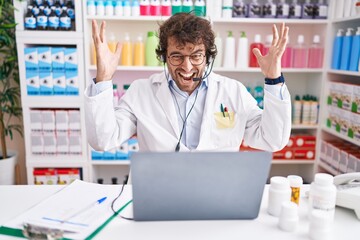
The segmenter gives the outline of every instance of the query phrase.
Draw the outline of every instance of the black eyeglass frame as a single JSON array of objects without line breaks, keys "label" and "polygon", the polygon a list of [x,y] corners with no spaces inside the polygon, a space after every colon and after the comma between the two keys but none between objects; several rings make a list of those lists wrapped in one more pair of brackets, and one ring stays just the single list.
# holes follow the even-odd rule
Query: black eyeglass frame
[{"label": "black eyeglass frame", "polygon": [[[204,63],[205,59],[206,59],[206,55],[202,53],[195,53],[188,55],[184,55],[176,53],[177,54],[173,54],[166,57],[169,59],[169,63],[173,66],[179,66],[184,63],[185,59],[185,57],[189,57],[189,59],[190,63],[194,66],[199,66]],[[191,56],[195,55],[202,55],[200,56],[204,59],[202,59],[201,63],[197,63],[195,65],[192,61],[192,60]],[[175,56],[182,57],[182,61],[178,64],[173,64],[171,58]]]}]

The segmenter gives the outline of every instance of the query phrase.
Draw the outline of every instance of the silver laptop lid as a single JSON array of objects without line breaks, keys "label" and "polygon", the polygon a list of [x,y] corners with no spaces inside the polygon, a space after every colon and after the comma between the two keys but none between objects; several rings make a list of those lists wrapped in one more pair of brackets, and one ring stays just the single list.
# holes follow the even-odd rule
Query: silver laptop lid
[{"label": "silver laptop lid", "polygon": [[138,152],[133,154],[131,158],[131,171],[133,194],[134,219],[138,221],[179,220],[204,220],[227,219],[255,219],[258,215],[264,187],[269,173],[272,156],[270,152],[198,152],[192,153],[188,152],[170,153],[146,153]]}]

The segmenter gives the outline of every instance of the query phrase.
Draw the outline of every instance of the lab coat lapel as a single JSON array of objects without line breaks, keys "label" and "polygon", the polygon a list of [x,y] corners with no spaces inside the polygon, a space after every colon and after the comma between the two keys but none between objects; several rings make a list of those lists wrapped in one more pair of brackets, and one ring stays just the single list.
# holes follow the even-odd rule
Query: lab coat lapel
[{"label": "lab coat lapel", "polygon": [[161,82],[157,82],[158,86],[159,86],[156,92],[156,96],[159,103],[164,111],[166,116],[172,127],[174,131],[175,136],[179,137],[180,134],[178,124],[177,115],[174,104],[173,103],[173,98],[169,89],[168,83],[166,79],[164,77]]},{"label": "lab coat lapel", "polygon": [[214,107],[215,102],[217,97],[217,91],[218,80],[214,75],[213,73],[209,75],[208,80],[208,87],[207,94],[205,102],[204,110],[201,127],[200,134],[199,143],[197,149],[198,150],[202,150],[204,146],[209,147],[209,139],[211,139],[210,132],[211,134],[211,122],[214,117],[213,115]]}]

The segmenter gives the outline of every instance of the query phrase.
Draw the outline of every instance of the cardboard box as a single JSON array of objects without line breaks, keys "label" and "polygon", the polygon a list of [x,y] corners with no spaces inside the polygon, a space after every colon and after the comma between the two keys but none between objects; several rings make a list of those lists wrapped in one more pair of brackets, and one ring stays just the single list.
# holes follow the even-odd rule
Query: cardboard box
[{"label": "cardboard box", "polygon": [[65,48],[64,52],[65,64],[65,71],[77,71],[78,69],[78,64],[77,49],[75,48]]},{"label": "cardboard box", "polygon": [[66,83],[65,72],[52,72],[53,83],[53,87],[54,95],[65,95],[66,93]]},{"label": "cardboard box", "polygon": [[40,90],[40,94],[43,95],[53,95],[53,84],[52,73],[48,71],[42,71],[44,72],[39,72],[39,76]]},{"label": "cardboard box", "polygon": [[44,144],[44,154],[49,155],[55,155],[57,152],[57,145],[55,132],[44,132],[43,136]]},{"label": "cardboard box", "polygon": [[294,143],[295,143],[294,147],[299,148],[314,148],[316,144],[316,137],[311,135],[294,135]]},{"label": "cardboard box", "polygon": [[344,83],[339,83],[338,87],[339,89],[340,94],[338,103],[338,107],[343,109],[346,110],[351,111],[352,98],[353,90],[353,86],[355,85]]},{"label": "cardboard box", "polygon": [[56,154],[59,155],[68,155],[70,151],[69,140],[68,132],[57,132],[56,137]]},{"label": "cardboard box", "polygon": [[281,150],[276,152],[273,152],[273,159],[285,159],[283,160],[290,159],[294,159],[294,157],[293,150],[290,148],[285,148]]},{"label": "cardboard box", "polygon": [[26,72],[29,71],[36,71],[36,73],[39,69],[38,62],[38,57],[37,48],[35,47],[31,47],[29,48],[24,48],[24,52],[25,66]]},{"label": "cardboard box", "polygon": [[125,160],[129,158],[129,153],[128,148],[129,148],[127,140],[126,142],[124,142],[121,146],[117,148],[116,153],[115,159],[116,158],[118,160]]},{"label": "cardboard box", "polygon": [[55,110],[55,128],[57,132],[67,132],[69,129],[69,120],[68,111],[66,110]]},{"label": "cardboard box", "polygon": [[57,182],[57,177],[55,169],[50,169],[46,168],[44,169],[35,169],[33,170],[34,180],[34,184],[39,185],[55,185]]},{"label": "cardboard box", "polygon": [[353,85],[352,103],[351,110],[352,112],[356,113],[360,113],[360,85]]},{"label": "cardboard box", "polygon": [[66,71],[65,74],[65,79],[66,77],[65,83],[66,81],[66,94],[69,95],[79,95],[79,87],[78,72],[76,71]]},{"label": "cardboard box", "polygon": [[80,111],[78,110],[70,110],[68,111],[69,123],[69,130],[72,131],[78,132],[81,131],[81,120]]},{"label": "cardboard box", "polygon": [[52,63],[51,48],[49,47],[39,47],[37,48],[38,56],[38,60],[39,72],[43,72],[43,71],[47,72],[51,72],[52,70]]},{"label": "cardboard box", "polygon": [[314,160],[315,158],[315,148],[297,148],[295,149],[294,150],[294,159],[309,160]]},{"label": "cardboard box", "polygon": [[28,71],[27,69],[26,73],[26,77],[27,93],[29,95],[39,95],[40,93],[40,86],[39,73],[36,71]]},{"label": "cardboard box", "polygon": [[64,72],[65,70],[65,65],[64,48],[62,47],[52,47],[51,49],[52,67],[52,71],[55,72]]},{"label": "cardboard box", "polygon": [[349,136],[353,138],[355,140],[360,142],[360,114],[355,113],[351,113],[351,133],[350,131]]},{"label": "cardboard box", "polygon": [[41,110],[30,110],[30,128],[32,132],[42,132],[42,117]]},{"label": "cardboard box", "polygon": [[82,153],[81,137],[80,133],[74,132],[70,132],[69,137],[69,153],[75,155],[81,155]]},{"label": "cardboard box", "polygon": [[360,153],[349,153],[348,157],[347,170],[348,173],[355,172],[360,172]]},{"label": "cardboard box", "polygon": [[51,132],[55,131],[55,111],[53,110],[41,110],[42,120],[43,131],[46,132]]},{"label": "cardboard box", "polygon": [[32,132],[31,135],[31,153],[34,155],[42,155],[44,152],[44,145],[42,133],[36,133]]},{"label": "cardboard box", "polygon": [[71,183],[77,179],[80,179],[80,173],[79,169],[75,168],[60,168],[56,170],[58,178],[57,184],[62,185]]}]

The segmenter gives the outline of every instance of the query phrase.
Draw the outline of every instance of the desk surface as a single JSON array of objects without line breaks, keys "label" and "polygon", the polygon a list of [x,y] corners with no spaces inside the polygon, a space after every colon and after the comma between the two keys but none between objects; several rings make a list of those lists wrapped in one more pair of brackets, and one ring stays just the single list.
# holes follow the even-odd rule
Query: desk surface
[{"label": "desk surface", "polygon": [[[296,232],[284,232],[277,228],[278,218],[271,216],[267,214],[267,200],[268,186],[265,187],[264,194],[258,219],[252,220],[203,221],[185,221],[151,222],[137,222],[125,220],[119,217],[110,222],[94,239],[124,239],[128,240],[137,239],[149,239],[164,240],[172,239],[176,240],[203,239],[273,239],[281,240],[296,239],[308,239],[308,231],[309,221],[307,218],[307,199],[302,196],[299,211],[300,220]],[[45,198],[59,190],[64,186],[46,186],[25,185],[21,186],[0,186],[0,226],[6,222]],[[335,221],[332,228],[333,234],[332,240],[358,240],[360,235],[360,222],[356,217],[354,211],[348,209],[337,207],[335,214]],[[0,235],[0,239],[14,239],[16,238]],[[301,193],[304,193],[308,186],[304,186]]]}]

